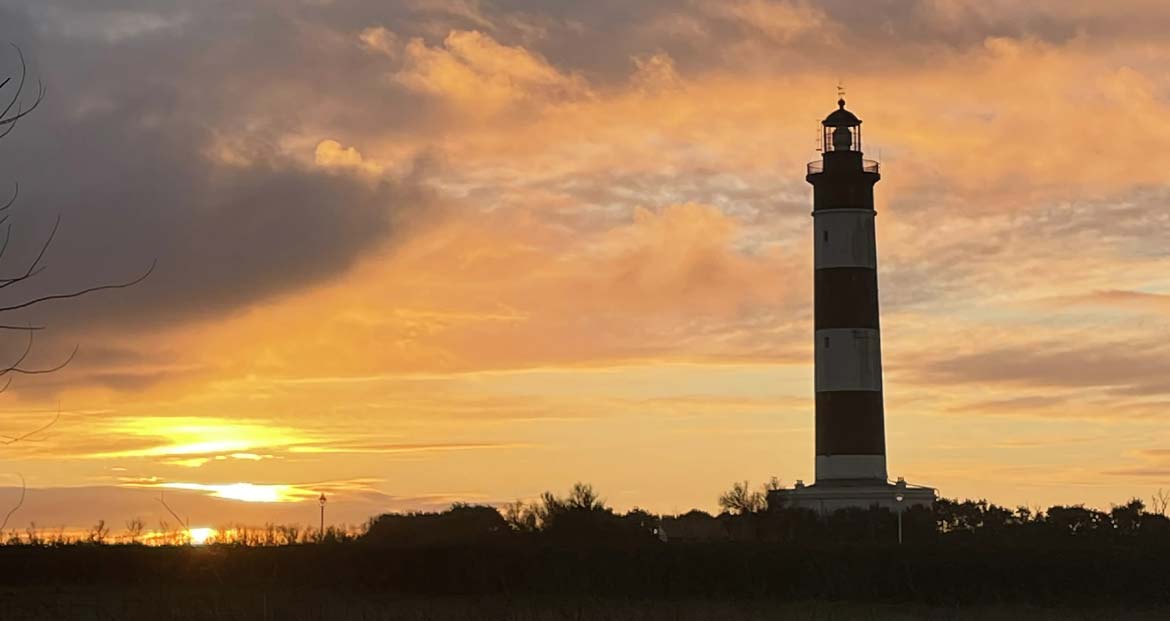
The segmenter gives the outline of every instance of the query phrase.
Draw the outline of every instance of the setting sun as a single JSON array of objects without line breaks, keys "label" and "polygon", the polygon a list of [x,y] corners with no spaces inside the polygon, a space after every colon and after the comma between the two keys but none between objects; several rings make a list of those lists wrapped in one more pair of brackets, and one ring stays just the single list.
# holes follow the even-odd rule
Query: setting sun
[{"label": "setting sun", "polygon": [[215,529],[207,527],[203,527],[199,528],[193,528],[188,531],[191,545],[204,545],[215,536],[216,532]]}]

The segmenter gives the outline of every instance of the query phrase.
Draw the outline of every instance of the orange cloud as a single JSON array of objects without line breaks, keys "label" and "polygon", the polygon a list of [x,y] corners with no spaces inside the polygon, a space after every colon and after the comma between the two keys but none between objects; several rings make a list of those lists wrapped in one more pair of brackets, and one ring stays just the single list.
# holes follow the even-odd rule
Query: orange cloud
[{"label": "orange cloud", "polygon": [[747,28],[757,30],[770,40],[781,43],[788,43],[804,35],[813,35],[827,38],[834,29],[834,25],[828,17],[812,3],[805,1],[788,1],[778,2],[763,0],[717,0],[697,3],[703,13],[715,18],[733,21]]},{"label": "orange cloud", "polygon": [[586,96],[588,92],[583,79],[559,71],[538,55],[520,47],[502,45],[486,34],[476,31],[452,31],[443,42],[442,47],[429,47],[420,39],[413,39],[405,45],[405,65],[393,78],[408,88],[444,98],[457,105],[462,112],[478,116],[501,111],[510,105],[526,101],[556,100]]}]

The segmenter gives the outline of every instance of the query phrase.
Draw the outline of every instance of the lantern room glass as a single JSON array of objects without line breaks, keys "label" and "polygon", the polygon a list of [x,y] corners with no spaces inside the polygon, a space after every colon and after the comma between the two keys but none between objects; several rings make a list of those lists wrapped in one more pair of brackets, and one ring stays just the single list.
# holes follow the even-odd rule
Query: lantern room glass
[{"label": "lantern room glass", "polygon": [[856,126],[841,126],[837,127],[831,126],[823,126],[823,141],[822,148],[824,152],[837,151],[850,151],[861,152],[861,131],[860,124]]}]

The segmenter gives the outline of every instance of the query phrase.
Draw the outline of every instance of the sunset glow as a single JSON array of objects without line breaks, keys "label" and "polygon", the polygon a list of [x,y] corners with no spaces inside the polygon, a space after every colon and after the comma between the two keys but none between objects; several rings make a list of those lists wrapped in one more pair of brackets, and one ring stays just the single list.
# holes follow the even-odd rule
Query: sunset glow
[{"label": "sunset glow", "polygon": [[248,483],[216,484],[206,484],[173,482],[160,484],[157,486],[169,489],[192,490],[210,493],[216,497],[247,502],[271,503],[282,502],[294,502],[317,497],[312,491],[300,489],[286,485],[255,485]]},{"label": "sunset glow", "polygon": [[112,452],[99,452],[89,456],[93,458],[104,459],[131,457],[205,456],[213,458],[224,458],[258,460],[262,457],[248,451],[259,448],[277,448],[293,446],[309,440],[295,437],[293,430],[253,423],[239,423],[223,419],[178,417],[174,418],[157,417],[153,418],[135,418],[116,421],[110,427],[110,432],[128,438],[139,438],[152,443],[148,446]]},{"label": "sunset glow", "polygon": [[193,528],[188,531],[190,539],[191,545],[203,545],[216,535],[216,531],[214,529],[205,527]]},{"label": "sunset glow", "polygon": [[[805,164],[817,158],[818,120],[834,109],[839,81],[864,124],[866,157],[882,160],[876,201],[888,472],[937,487],[944,496],[985,498],[1007,506],[1080,502],[1102,507],[1170,487],[1170,341],[1170,10],[1154,0],[1019,2],[989,0],[907,1],[879,23],[859,19],[855,3],[776,0],[577,2],[429,0],[325,2],[140,3],[42,1],[0,5],[0,39],[19,44],[50,95],[0,146],[0,188],[20,182],[18,253],[28,254],[61,214],[45,291],[116,281],[158,262],[150,278],[135,287],[30,310],[20,321],[41,325],[29,363],[52,367],[80,347],[71,364],[53,374],[17,376],[3,395],[7,438],[52,425],[0,452],[0,473],[22,473],[31,494],[13,522],[86,528],[97,520],[202,523],[319,523],[318,495],[327,490],[326,521],[359,524],[378,512],[443,508],[454,501],[499,504],[588,481],[617,509],[710,510],[731,482],[813,479],[812,234]],[[27,340],[7,340],[3,356],[19,357]],[[21,493],[14,475],[0,494]]]}]

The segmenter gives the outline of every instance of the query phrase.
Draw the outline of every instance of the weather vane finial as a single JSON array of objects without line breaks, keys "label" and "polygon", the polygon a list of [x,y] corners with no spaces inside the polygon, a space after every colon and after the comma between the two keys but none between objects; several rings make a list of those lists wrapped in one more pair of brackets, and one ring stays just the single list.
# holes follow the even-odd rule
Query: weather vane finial
[{"label": "weather vane finial", "polygon": [[840,79],[837,86],[837,91],[839,99],[839,106],[843,108],[844,106],[845,88]]}]

